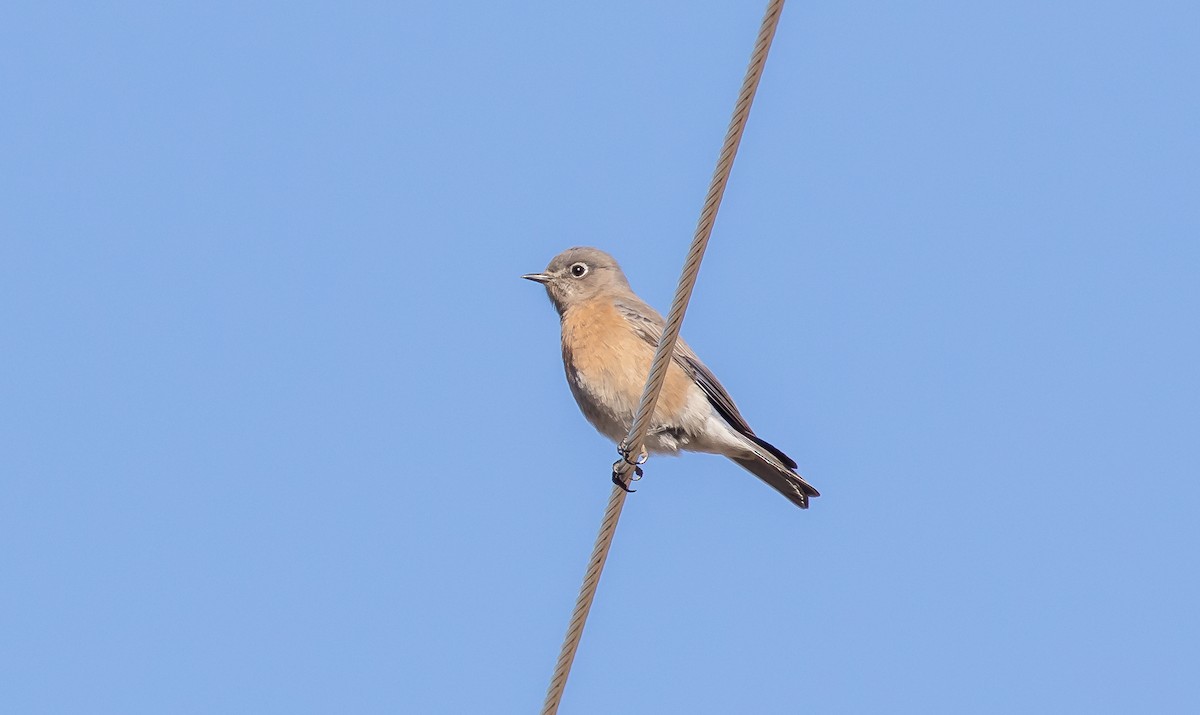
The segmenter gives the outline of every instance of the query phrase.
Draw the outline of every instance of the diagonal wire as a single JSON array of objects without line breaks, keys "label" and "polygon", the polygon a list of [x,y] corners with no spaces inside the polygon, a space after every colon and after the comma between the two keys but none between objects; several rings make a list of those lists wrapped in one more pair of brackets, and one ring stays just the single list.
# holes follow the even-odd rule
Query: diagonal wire
[{"label": "diagonal wire", "polygon": [[[784,0],[770,0],[752,54],[682,273],[632,426],[621,447],[625,455],[642,455],[652,415],[662,388],[714,223],[778,23]],[[541,715],[556,715],[626,497],[625,489],[614,486],[548,690]],[[614,465],[614,474],[626,483],[632,466],[628,456]]]}]

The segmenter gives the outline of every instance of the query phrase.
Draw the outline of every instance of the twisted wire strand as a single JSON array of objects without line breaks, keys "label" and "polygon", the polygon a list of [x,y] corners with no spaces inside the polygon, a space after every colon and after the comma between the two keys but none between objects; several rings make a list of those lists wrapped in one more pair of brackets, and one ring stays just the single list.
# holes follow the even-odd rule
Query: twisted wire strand
[{"label": "twisted wire strand", "polygon": [[[674,350],[723,196],[785,0],[769,1],[702,210],[692,242],[631,428],[621,446],[627,455],[640,455]],[[556,715],[627,495],[621,487],[614,486],[550,683],[541,715]],[[625,483],[634,467],[628,456],[613,467],[616,474]]]},{"label": "twisted wire strand", "polygon": [[[665,382],[665,377],[708,243],[761,76],[783,5],[783,0],[772,0],[768,6],[719,157],[677,289],[651,367],[650,373],[633,423],[624,443],[632,455],[640,454],[659,395]],[[633,465],[625,463],[620,466],[621,475],[626,477]]]}]

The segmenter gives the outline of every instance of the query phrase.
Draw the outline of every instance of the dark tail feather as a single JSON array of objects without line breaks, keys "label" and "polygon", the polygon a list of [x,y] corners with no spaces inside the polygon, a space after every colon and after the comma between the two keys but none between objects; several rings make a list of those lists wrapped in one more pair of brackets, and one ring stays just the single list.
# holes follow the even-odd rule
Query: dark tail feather
[{"label": "dark tail feather", "polygon": [[797,469],[797,463],[780,450],[771,444],[753,434],[743,433],[744,436],[779,459],[788,469],[793,470]]},{"label": "dark tail feather", "polygon": [[[790,470],[785,470],[761,457],[730,458],[731,459],[775,489],[803,510],[809,507],[809,498],[819,496],[819,492],[805,481],[801,476]],[[771,451],[773,455],[778,456],[777,451],[772,446]],[[795,464],[790,459],[785,461]]]}]

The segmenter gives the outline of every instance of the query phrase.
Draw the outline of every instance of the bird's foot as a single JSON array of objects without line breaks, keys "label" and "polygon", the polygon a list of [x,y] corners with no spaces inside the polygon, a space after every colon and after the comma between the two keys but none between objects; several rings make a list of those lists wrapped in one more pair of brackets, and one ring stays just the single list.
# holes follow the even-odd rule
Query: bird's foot
[{"label": "bird's foot", "polygon": [[[621,458],[614,463],[612,477],[613,483],[627,492],[632,493],[637,491],[629,488],[628,484],[641,479],[644,473],[640,465],[644,464],[648,458],[648,454],[644,446],[639,454],[635,458],[631,449],[623,442],[618,445],[617,450]],[[627,483],[624,478],[624,474],[628,473],[627,466],[632,467],[633,474]]]},{"label": "bird's foot", "polygon": [[632,466],[636,467],[640,465],[645,464],[648,459],[648,454],[644,444],[636,459],[633,455],[632,449],[622,441],[617,447],[617,452],[626,463]]},{"label": "bird's foot", "polygon": [[[633,493],[637,491],[630,488],[623,477],[623,468],[625,460],[618,460],[613,464],[612,480],[615,485],[620,487],[628,493]],[[633,468],[634,475],[629,480],[630,483],[641,479],[643,475],[643,469],[635,464]]]}]

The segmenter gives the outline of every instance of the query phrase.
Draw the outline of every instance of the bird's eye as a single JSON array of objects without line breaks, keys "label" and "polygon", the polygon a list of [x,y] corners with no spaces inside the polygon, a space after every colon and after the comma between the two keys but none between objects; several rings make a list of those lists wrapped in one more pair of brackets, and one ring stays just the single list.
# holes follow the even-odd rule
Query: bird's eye
[{"label": "bird's eye", "polygon": [[583,276],[587,273],[588,269],[587,265],[582,263],[577,263],[572,265],[570,270],[572,275],[578,278]]}]

